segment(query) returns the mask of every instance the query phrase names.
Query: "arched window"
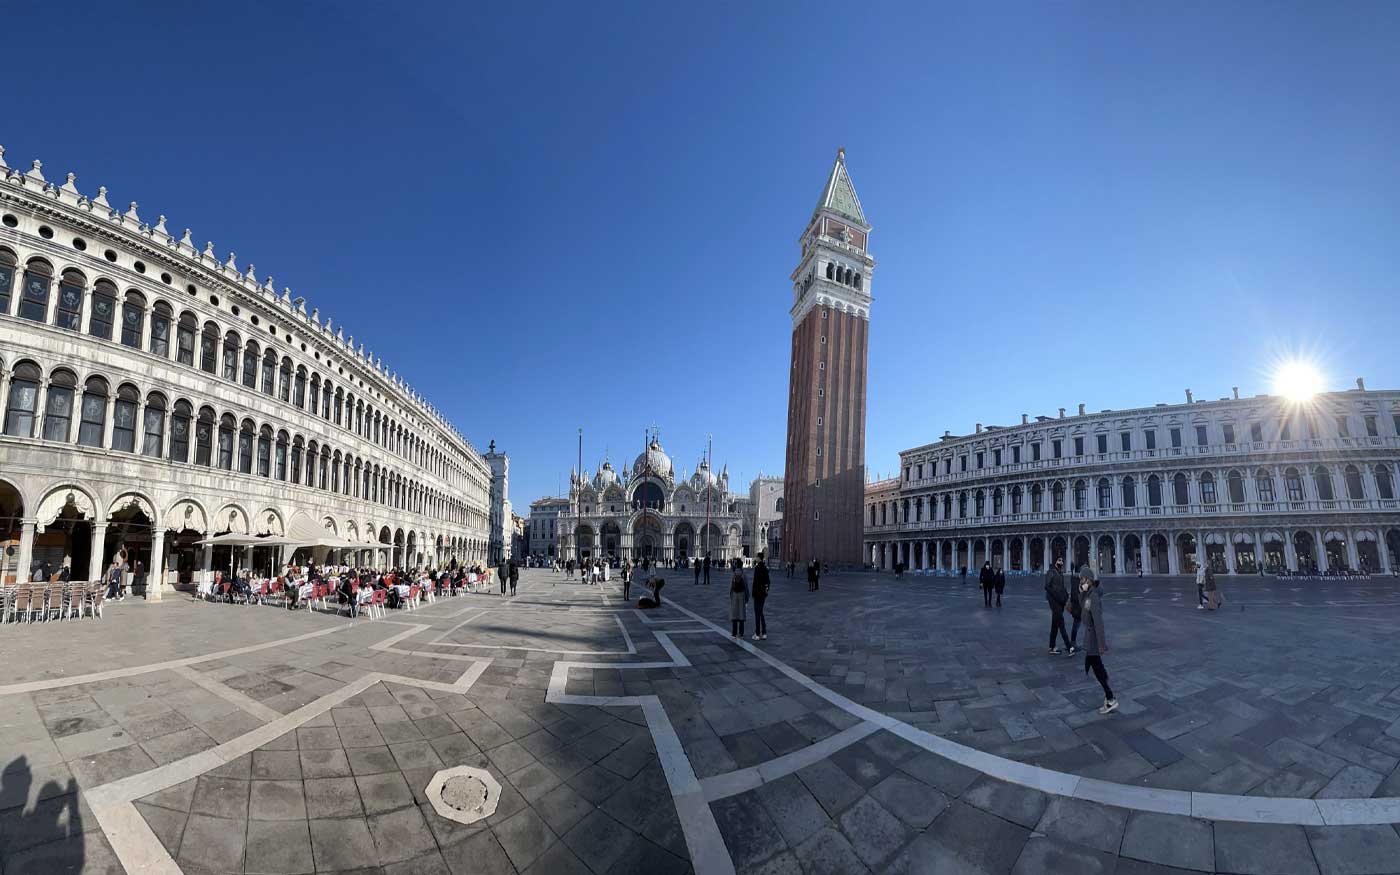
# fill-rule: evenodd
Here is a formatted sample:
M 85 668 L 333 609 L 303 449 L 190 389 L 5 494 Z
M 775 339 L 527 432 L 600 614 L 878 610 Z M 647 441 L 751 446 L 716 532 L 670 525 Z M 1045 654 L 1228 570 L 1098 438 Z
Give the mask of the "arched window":
M 826 264 L 825 271 L 826 279 L 831 280 L 835 280 L 835 267 L 833 263 L 829 262 Z
M 246 388 L 256 389 L 256 384 L 260 350 L 258 344 L 251 340 L 246 343 L 243 352 L 242 383 Z
M 233 465 L 237 423 L 233 416 L 229 414 L 225 414 L 220 418 L 217 437 L 218 443 L 218 468 L 225 470 L 233 471 Z
M 1187 479 L 1184 473 L 1177 473 L 1173 478 L 1174 502 L 1176 506 L 1186 506 L 1189 502 L 1189 495 Z
M 275 378 L 278 362 L 277 354 L 271 347 L 263 352 L 261 375 L 262 393 L 271 396 L 276 393 Z
M 1245 500 L 1245 492 L 1243 484 L 1243 477 L 1239 471 L 1231 470 L 1227 476 L 1227 484 L 1229 499 L 1232 504 L 1242 504 Z
M 104 279 L 95 282 L 92 300 L 92 311 L 89 321 L 89 335 L 106 340 L 112 340 L 117 304 L 117 290 L 114 284 Z
M 964 518 L 967 516 L 968 504 L 968 496 L 966 492 L 960 492 L 958 495 L 958 514 L 959 518 Z
M 1130 508 L 1135 506 L 1136 501 L 1135 482 L 1133 476 L 1125 476 L 1122 481 L 1121 485 L 1122 497 L 1122 503 L 1125 508 Z
M 320 489 L 324 490 L 328 490 L 330 485 L 330 462 L 331 456 L 329 448 L 323 446 L 319 458 L 319 474 L 317 484 Z
M 1035 513 L 1039 513 L 1043 511 L 1043 487 L 1038 482 L 1031 487 L 1031 512 Z
M 975 516 L 980 517 L 984 515 L 985 503 L 985 493 L 981 490 L 977 490 L 975 494 Z
M 91 377 L 85 382 L 82 400 L 78 440 L 79 445 L 93 447 L 103 447 L 109 388 L 106 381 L 99 377 Z
M 198 324 L 194 314 L 187 312 L 181 315 L 177 325 L 176 338 L 176 359 L 179 364 L 193 367 L 195 359 L 195 338 L 198 331 Z
M 42 375 L 40 368 L 31 362 L 22 362 L 16 366 L 12 374 L 10 390 L 5 416 L 5 434 L 9 436 L 28 438 L 33 437 L 39 385 Z
M 17 259 L 13 252 L 6 249 L 0 249 L 0 315 L 9 315 L 12 299 L 13 286 L 17 265 Z
M 1344 471 L 1344 477 L 1347 489 L 1348 498 L 1352 500 L 1363 500 L 1365 497 L 1363 483 L 1359 469 L 1353 465 L 1348 465 Z
M 322 386 L 322 405 L 321 416 L 328 421 L 332 418 L 332 404 L 335 391 L 330 381 L 326 380 Z
M 143 415 L 143 432 L 142 455 L 154 458 L 162 458 L 164 450 L 164 435 L 166 404 L 166 399 L 164 395 L 155 392 L 148 394 Z
M 213 459 L 212 445 L 215 439 L 215 422 L 213 410 L 207 406 L 200 408 L 196 425 L 196 453 L 195 464 L 203 466 L 211 466 Z
M 1291 467 L 1285 470 L 1285 482 L 1288 500 L 1292 502 L 1300 502 L 1304 500 L 1304 489 L 1301 475 L 1297 469 Z
M 1004 511 L 1004 494 L 1002 488 L 998 487 L 993 490 L 993 514 L 1000 516 Z
M 290 401 L 292 376 L 292 363 L 290 358 L 284 357 L 281 362 L 279 374 L 279 390 L 278 394 L 281 401 L 286 402 Z
M 112 449 L 127 452 L 135 452 L 137 417 L 137 409 L 139 402 L 139 393 L 135 386 L 124 384 L 118 388 L 114 407 Z
M 1335 499 L 1332 480 L 1330 473 L 1324 466 L 1319 465 L 1315 467 L 1313 474 L 1318 497 L 1321 501 L 1330 501 Z
M 290 460 L 290 478 L 291 482 L 301 484 L 303 481 L 302 475 L 303 441 L 300 436 L 296 436 L 293 440 L 291 447 Z
M 126 293 L 122 306 L 121 333 L 120 343 L 131 348 L 140 350 L 141 346 L 145 315 L 145 299 L 140 293 L 133 290 Z
M 68 369 L 58 369 L 51 373 L 47 394 L 45 414 L 43 424 L 43 439 L 67 443 L 70 434 L 74 405 L 74 399 L 76 388 L 76 376 Z
M 313 373 L 311 377 L 309 403 L 306 409 L 314 415 L 318 413 L 319 409 L 320 385 L 320 378 L 318 374 Z
M 252 473 L 254 442 L 254 423 L 246 418 L 241 424 L 238 439 L 238 472 L 246 474 Z
M 947 520 L 952 517 L 952 496 L 946 493 L 943 497 L 943 519 Z
M 171 421 L 171 438 L 169 452 L 169 459 L 174 462 L 184 463 L 188 461 L 189 453 L 190 430 L 192 415 L 192 406 L 188 401 L 180 400 L 174 404 Z
M 1112 507 L 1112 489 L 1111 482 L 1106 478 L 1100 478 L 1097 484 L 1097 507 L 1100 509 L 1106 509 Z
M 333 419 L 334 423 L 338 426 L 342 424 L 342 411 L 344 399 L 343 389 L 337 388 L 334 396 Z
M 222 375 L 224 379 L 234 382 L 238 380 L 238 359 L 241 346 L 241 339 L 237 333 L 230 331 L 225 336 L 223 348 L 223 364 Z
M 1201 501 L 1205 504 L 1213 505 L 1217 502 L 1216 485 L 1213 475 L 1209 472 L 1204 472 L 1200 477 L 1199 484 L 1201 495 Z
M 1383 500 L 1393 500 L 1395 496 L 1393 483 L 1390 470 L 1387 465 L 1381 464 L 1376 466 L 1375 471 L 1375 475 L 1377 486 L 1378 497 Z
M 1056 512 L 1062 512 L 1065 508 L 1065 487 L 1063 483 L 1057 481 L 1052 488 L 1052 510 Z
M 1080 479 L 1074 482 L 1074 506 L 1075 510 L 1085 510 L 1087 507 L 1087 484 L 1085 480 Z
M 260 477 L 271 477 L 271 468 L 272 432 L 270 426 L 264 425 L 259 432 L 257 444 L 257 472 Z
M 169 305 L 164 302 L 157 302 L 152 310 L 150 352 L 163 358 L 170 358 L 170 341 L 172 317 L 172 311 Z
M 307 378 L 307 374 L 304 366 L 298 366 L 295 374 L 293 396 L 292 402 L 298 409 L 304 409 L 305 405 Z
M 1011 493 L 1011 514 L 1018 514 L 1022 512 L 1023 489 L 1018 485 L 1012 488 Z
M 212 374 L 216 374 L 217 366 L 217 358 L 219 342 L 219 333 L 217 327 L 213 322 L 205 323 L 200 339 L 200 367 L 202 371 Z
M 1265 468 L 1260 468 L 1255 472 L 1256 488 L 1259 502 L 1271 503 L 1275 500 L 1274 491 L 1274 484 L 1272 475 Z
M 42 322 L 46 321 L 49 292 L 54 270 L 47 262 L 41 259 L 32 259 L 26 266 L 18 314 L 21 318 Z
M 863 280 L 861 272 L 857 272 L 854 276 L 854 285 L 857 290 L 861 290 L 863 287 Z
M 60 280 L 55 325 L 68 330 L 77 331 L 81 329 L 83 298 L 86 284 L 83 275 L 75 270 L 64 270 Z
M 281 481 L 287 481 L 287 462 L 288 436 L 285 431 L 279 431 L 277 435 L 274 457 L 274 478 Z

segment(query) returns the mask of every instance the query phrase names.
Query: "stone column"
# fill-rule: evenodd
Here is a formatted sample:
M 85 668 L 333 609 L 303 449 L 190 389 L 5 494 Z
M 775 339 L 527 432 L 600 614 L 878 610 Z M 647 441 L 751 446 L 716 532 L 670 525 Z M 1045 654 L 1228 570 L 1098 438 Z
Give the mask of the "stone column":
M 1048 535 L 1042 537 L 1043 551 L 1043 570 L 1048 572 L 1052 565 L 1053 560 L 1052 549 L 1052 538 Z
M 90 328 L 92 308 L 93 287 L 86 287 L 83 293 L 83 308 L 80 321 L 79 332 L 85 336 L 89 334 Z
M 103 572 L 106 566 L 106 558 L 103 554 L 105 549 L 105 538 L 108 526 L 107 522 L 94 522 L 91 527 L 91 542 L 89 566 L 87 580 L 93 582 L 101 580 Z
M 1286 568 L 1291 571 L 1296 573 L 1299 569 L 1299 563 L 1293 539 L 1293 532 L 1286 529 L 1281 532 L 1284 542 L 1284 548 Z
M 1115 546 L 1115 573 L 1121 576 L 1126 572 L 1126 558 L 1124 554 L 1124 541 L 1122 531 L 1115 531 L 1113 535 Z
M 1225 542 L 1225 556 L 1228 573 L 1232 575 L 1237 574 L 1235 551 L 1235 545 L 1233 542 L 1233 533 L 1226 529 L 1224 534 Z
M 921 551 L 922 569 L 927 571 L 930 567 L 929 562 L 929 549 L 930 545 L 928 541 L 923 541 L 921 544 Z
M 112 444 L 114 421 L 114 414 L 117 388 L 117 384 L 109 384 L 109 393 L 107 397 L 106 412 L 103 429 L 102 448 L 107 449 L 111 448 Z M 213 460 L 217 465 L 217 457 Z M 217 432 L 214 439 L 217 440 Z
M 206 583 L 212 582 L 212 557 L 213 545 L 207 544 L 203 546 L 202 555 L 202 570 L 203 578 Z
M 1348 529 L 1345 533 L 1347 537 L 1347 553 L 1350 569 L 1354 572 L 1358 571 L 1360 566 L 1358 544 L 1356 538 L 1356 531 Z
M 1090 567 L 1093 571 L 1096 578 L 1099 576 L 1100 572 L 1098 557 L 1098 536 L 1095 532 L 1087 534 L 1089 546 L 1088 557 Z
M 1316 559 L 1319 572 L 1325 573 L 1328 569 L 1328 562 L 1326 545 L 1323 539 L 1324 532 L 1320 529 L 1314 530 Z
M 49 383 L 47 378 L 43 378 L 40 383 L 36 400 L 36 406 L 31 424 L 31 438 L 36 439 L 42 438 L 44 431 L 44 421 L 47 417 L 47 395 Z
M 1150 556 L 1150 544 L 1147 531 L 1139 532 L 1139 568 L 1145 574 L 1150 571 L 1155 572 L 1155 568 L 1151 567 Z
M 160 601 L 162 596 L 164 570 L 165 532 L 163 528 L 158 528 L 152 533 L 151 554 L 148 569 L 148 576 L 146 592 L 146 601 Z
M 245 568 L 252 568 L 253 562 L 253 545 L 248 545 L 243 548 L 243 559 L 240 571 Z
M 1378 551 L 1378 557 L 1381 567 L 1377 570 L 1382 574 L 1391 574 L 1391 562 L 1387 543 L 1384 536 L 1385 532 L 1384 528 L 1379 528 L 1377 545 Z
M 1179 555 L 1180 549 L 1177 542 L 1176 533 L 1167 532 L 1168 573 L 1171 575 L 1178 575 L 1182 573 L 1181 568 L 1181 558 Z
M 16 583 L 29 582 L 31 578 L 32 552 L 36 525 L 35 520 L 24 520 L 22 523 L 20 543 L 16 572 Z

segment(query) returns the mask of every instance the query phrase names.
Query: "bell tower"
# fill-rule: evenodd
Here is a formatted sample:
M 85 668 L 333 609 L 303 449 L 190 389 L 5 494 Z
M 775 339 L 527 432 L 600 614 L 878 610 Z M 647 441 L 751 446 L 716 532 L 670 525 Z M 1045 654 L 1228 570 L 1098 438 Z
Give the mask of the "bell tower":
M 867 251 L 870 229 L 847 171 L 844 149 L 840 149 L 816 207 L 799 240 L 801 256 L 790 278 L 793 284 L 791 361 L 784 493 L 783 558 L 801 564 L 814 558 L 836 565 L 859 565 L 862 559 L 867 350 L 872 278 L 875 261 Z

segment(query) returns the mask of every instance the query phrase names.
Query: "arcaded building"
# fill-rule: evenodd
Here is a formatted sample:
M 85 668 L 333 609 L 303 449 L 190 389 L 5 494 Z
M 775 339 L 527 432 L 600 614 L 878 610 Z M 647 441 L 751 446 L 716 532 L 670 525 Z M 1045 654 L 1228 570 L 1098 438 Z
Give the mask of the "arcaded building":
M 0 149 L 0 411 L 0 536 L 4 581 L 26 578 L 31 568 L 72 558 L 74 579 L 96 579 L 115 554 L 144 568 L 157 598 L 163 586 L 189 582 L 202 570 L 240 564 L 266 568 L 290 558 L 414 566 L 487 558 L 492 471 L 481 455 L 432 405 L 338 324 L 228 254 L 218 256 L 212 242 L 197 247 L 189 229 L 172 236 L 163 215 L 148 223 L 136 207 L 111 207 L 105 187 L 85 196 L 70 173 L 62 183 L 47 180 L 38 161 L 27 172 L 7 167 Z
M 867 561 L 885 569 L 900 561 L 908 568 L 952 571 L 979 568 L 984 561 L 1009 571 L 1043 571 L 1054 557 L 1065 557 L 1075 568 L 1087 562 L 1104 574 L 1189 574 L 1204 560 L 1224 574 L 1353 571 L 1394 574 L 1400 561 L 1400 506 L 1395 475 L 1400 461 L 1400 392 L 1367 390 L 1359 379 L 1357 390 L 1322 394 L 1302 403 L 1269 396 L 1201 401 L 1128 409 L 1070 415 L 1022 417 L 1019 426 L 978 426 L 973 434 L 940 439 L 902 452 L 899 477 L 867 485 L 865 531 Z

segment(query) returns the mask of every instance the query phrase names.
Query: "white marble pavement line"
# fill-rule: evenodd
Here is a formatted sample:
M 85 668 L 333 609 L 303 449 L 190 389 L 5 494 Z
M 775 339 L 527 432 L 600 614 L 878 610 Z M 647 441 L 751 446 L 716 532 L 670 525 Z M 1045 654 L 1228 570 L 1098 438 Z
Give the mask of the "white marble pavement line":
M 800 749 L 753 766 L 713 776 L 700 781 L 707 802 L 712 802 L 749 791 L 814 764 L 880 730 L 880 726 L 868 721 L 863 721 L 840 732 Z
M 84 797 L 125 870 L 132 875 L 179 875 L 181 870 L 134 806 L 135 800 L 199 776 L 251 752 L 379 683 L 390 683 L 456 693 L 467 693 L 490 665 L 491 659 L 478 659 L 452 684 L 377 672 L 373 672 L 292 712 L 221 745 L 152 770 L 108 783 L 83 792 Z M 439 658 L 443 655 L 423 654 Z
M 858 717 L 934 753 L 998 779 L 1062 796 L 1068 796 L 1134 810 L 1193 816 L 1233 822 L 1299 825 L 1378 825 L 1400 821 L 1400 798 L 1317 799 L 1255 797 L 1172 790 L 1160 790 L 1085 778 L 1022 763 L 971 748 L 917 728 L 884 713 L 871 709 L 823 686 L 747 641 L 732 638 L 726 630 L 674 601 L 671 605 L 722 637 L 753 654 L 819 696 Z
M 571 695 L 566 692 L 569 671 L 573 668 L 615 670 L 688 667 L 691 663 L 670 639 L 668 633 L 655 630 L 654 635 L 671 658 L 669 662 L 614 663 L 555 662 L 545 700 L 554 704 L 576 704 L 602 707 L 625 706 L 640 706 L 646 719 L 661 766 L 671 792 L 691 860 L 695 875 L 735 875 L 734 865 L 699 781 L 659 698 L 653 694 L 630 696 L 593 696 Z
M 269 722 L 284 716 L 279 712 L 244 694 L 220 682 L 213 680 L 205 674 L 187 666 L 176 666 L 173 671 L 196 685 L 233 704 L 240 709 L 265 722 Z
M 81 684 L 106 681 L 202 663 L 208 661 L 242 655 L 307 640 L 353 628 L 349 624 L 334 626 L 304 634 L 248 646 L 195 656 L 69 677 L 0 685 L 0 696 L 29 693 Z

